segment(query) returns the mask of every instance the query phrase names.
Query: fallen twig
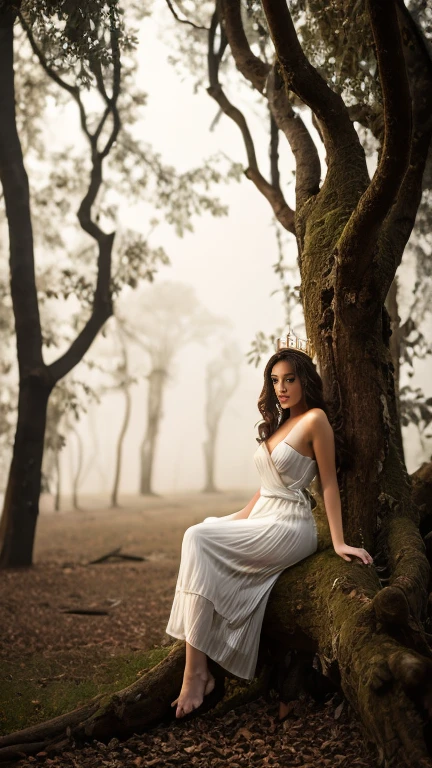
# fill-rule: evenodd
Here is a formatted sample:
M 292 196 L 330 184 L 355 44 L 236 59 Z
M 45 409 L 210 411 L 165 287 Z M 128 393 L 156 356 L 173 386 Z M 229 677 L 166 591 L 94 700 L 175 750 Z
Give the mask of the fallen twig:
M 104 615 L 108 615 L 109 611 L 106 610 L 77 608 L 75 609 L 61 609 L 61 612 L 65 614 L 89 615 L 99 616 Z
M 131 554 L 121 553 L 121 547 L 119 547 L 94 560 L 89 562 L 88 565 L 93 564 L 98 564 L 105 563 L 108 559 L 112 559 L 114 558 L 139 562 L 144 562 L 147 558 L 140 556 Z
M 89 562 L 88 564 L 97 564 L 105 562 L 108 559 L 119 554 L 121 550 L 121 547 L 119 547 L 98 558 L 94 560 Z

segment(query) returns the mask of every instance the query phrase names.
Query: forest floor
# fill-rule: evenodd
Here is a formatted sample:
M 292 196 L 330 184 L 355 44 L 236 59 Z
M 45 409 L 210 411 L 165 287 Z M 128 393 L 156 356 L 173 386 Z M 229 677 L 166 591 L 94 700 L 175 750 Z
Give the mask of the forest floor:
M 96 497 L 83 498 L 80 511 L 49 512 L 49 504 L 42 505 L 37 534 L 34 568 L 0 572 L 2 619 L 0 626 L 0 733 L 7 733 L 71 710 L 98 693 L 122 689 L 167 653 L 168 639 L 165 632 L 175 586 L 184 529 L 210 515 L 228 514 L 242 507 L 251 494 L 230 492 L 225 494 L 180 494 L 175 497 L 125 498 L 121 509 L 106 509 Z M 347 703 L 336 695 L 321 706 L 306 697 L 294 703 L 289 717 L 282 724 L 277 720 L 278 703 L 272 696 L 242 706 L 219 718 L 211 712 L 188 722 L 175 721 L 119 743 L 115 738 L 107 745 L 94 742 L 81 750 L 70 750 L 51 759 L 44 754 L 20 760 L 16 766 L 52 765 L 56 768 L 135 768 L 182 766 L 243 768 L 254 765 L 312 768 L 328 766 L 370 768 L 375 764 L 375 754 L 367 746 L 355 715 Z M 120 553 L 145 557 L 143 561 L 109 559 L 97 565 L 90 562 L 120 547 Z

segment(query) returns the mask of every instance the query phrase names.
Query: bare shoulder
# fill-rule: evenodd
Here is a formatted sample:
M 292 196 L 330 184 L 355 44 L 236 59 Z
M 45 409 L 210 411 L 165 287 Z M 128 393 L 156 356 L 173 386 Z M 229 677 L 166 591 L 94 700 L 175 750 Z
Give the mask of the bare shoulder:
M 318 407 L 309 409 L 308 413 L 309 415 L 308 424 L 312 439 L 318 435 L 328 436 L 333 433 L 333 430 L 328 419 L 327 415 L 323 409 Z
M 329 421 L 327 415 L 324 410 L 318 407 L 315 407 L 308 410 L 309 422 L 313 425 L 329 424 Z

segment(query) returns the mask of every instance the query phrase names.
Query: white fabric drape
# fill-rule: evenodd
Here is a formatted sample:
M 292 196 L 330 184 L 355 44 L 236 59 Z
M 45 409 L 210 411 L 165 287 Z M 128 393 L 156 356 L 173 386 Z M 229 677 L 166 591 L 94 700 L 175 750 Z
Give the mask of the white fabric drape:
M 314 460 L 299 453 L 287 443 L 281 441 L 270 455 L 265 443 L 261 443 L 254 456 L 261 479 L 261 493 L 248 518 L 235 520 L 231 514 L 221 518 L 208 517 L 201 523 L 189 527 L 184 534 L 176 591 L 166 631 L 170 636 L 186 640 L 236 676 L 251 679 L 254 675 L 258 652 L 261 627 L 268 598 L 273 585 L 283 570 L 314 553 L 317 547 L 317 533 L 309 499 L 303 490 L 311 482 L 317 471 L 317 466 Z

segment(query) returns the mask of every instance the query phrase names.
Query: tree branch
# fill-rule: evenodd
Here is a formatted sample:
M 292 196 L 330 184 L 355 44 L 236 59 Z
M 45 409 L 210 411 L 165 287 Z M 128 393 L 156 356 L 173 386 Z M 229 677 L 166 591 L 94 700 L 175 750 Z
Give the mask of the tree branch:
M 95 76 L 98 89 L 105 101 L 107 106 L 94 134 L 86 131 L 92 151 L 92 167 L 88 189 L 79 207 L 77 216 L 82 229 L 90 235 L 98 244 L 97 280 L 93 300 L 92 315 L 65 354 L 47 368 L 54 383 L 64 376 L 80 361 L 91 345 L 100 329 L 112 314 L 111 277 L 112 252 L 115 233 L 105 234 L 92 217 L 92 209 L 100 189 L 103 179 L 102 175 L 103 161 L 110 151 L 118 135 L 121 125 L 117 104 L 120 91 L 121 75 L 120 55 L 117 30 L 112 22 L 110 32 L 110 41 L 113 60 L 113 90 L 111 98 L 107 94 L 101 70 Z M 113 118 L 113 125 L 104 147 L 100 152 L 97 148 L 97 143 L 109 113 Z M 82 107 L 78 89 L 74 97 L 78 103 Z M 86 126 L 86 117 L 83 109 L 84 116 L 80 123 Z
M 308 60 L 302 50 L 285 0 L 263 0 L 262 4 L 264 9 L 285 84 L 287 88 L 297 94 L 300 99 L 312 109 L 321 124 L 324 144 L 327 150 L 329 170 L 330 175 L 334 165 L 338 166 L 347 162 L 347 154 L 354 161 L 363 155 L 355 130 L 348 116 L 344 102 L 338 94 L 331 90 L 325 81 Z
M 432 131 L 432 62 L 430 54 L 420 31 L 402 0 L 397 1 L 397 10 L 402 39 L 405 61 L 409 77 L 412 100 L 413 126 L 411 152 L 408 168 L 400 187 L 396 201 L 385 220 L 382 235 L 387 244 L 386 251 L 389 257 L 384 267 L 383 279 L 381 283 L 383 301 L 387 294 L 394 274 L 402 259 L 403 253 L 414 225 L 422 194 L 421 181 L 427 160 L 432 163 L 431 147 Z
M 271 66 L 254 55 L 250 47 L 245 33 L 241 16 L 241 7 L 240 0 L 221 0 L 220 5 L 220 21 L 227 36 L 237 69 L 260 93 L 264 94 L 267 77 Z
M 189 25 L 198 30 L 203 30 L 208 31 L 208 27 L 198 25 L 195 23 L 187 19 L 181 19 L 178 15 L 171 0 L 166 0 L 166 4 L 177 22 Z
M 384 114 L 382 108 L 378 109 L 367 104 L 357 103 L 347 107 L 349 116 L 352 122 L 357 122 L 366 128 L 370 130 L 373 135 L 380 143 L 382 146 L 384 135 Z
M 287 204 L 280 189 L 272 186 L 262 175 L 258 167 L 253 140 L 246 120 L 242 112 L 229 101 L 223 90 L 218 78 L 219 66 L 226 44 L 222 36 L 219 52 L 215 54 L 214 47 L 216 31 L 219 24 L 217 10 L 213 16 L 209 34 L 208 65 L 210 85 L 206 92 L 216 101 L 223 112 L 234 121 L 241 131 L 249 165 L 245 173 L 246 177 L 250 179 L 271 205 L 275 215 L 284 228 L 295 234 L 294 213 Z
M 121 127 L 121 123 L 119 113 L 117 107 L 118 98 L 120 93 L 121 75 L 121 67 L 118 32 L 112 23 L 110 34 L 111 47 L 113 58 L 113 89 L 112 96 L 109 102 L 111 109 L 113 120 L 113 125 L 111 133 L 104 147 L 99 154 L 102 161 L 109 153 L 117 137 Z
M 340 257 L 340 275 L 345 291 L 348 286 L 360 287 L 362 277 L 372 262 L 379 228 L 387 215 L 394 201 L 408 166 L 411 142 L 411 100 L 396 9 L 394 0 L 368 0 L 368 9 L 374 38 L 384 106 L 384 141 L 377 169 L 369 186 L 364 193 L 343 232 L 338 245 Z
M 296 206 L 299 210 L 303 203 L 312 196 L 318 194 L 321 176 L 321 165 L 317 149 L 313 140 L 300 115 L 294 111 L 290 104 L 283 81 L 278 71 L 277 67 L 273 67 L 268 77 L 266 90 L 270 108 L 280 130 L 285 134 L 296 162 Z
M 78 220 L 83 230 L 99 243 L 103 241 L 105 234 L 98 225 L 92 218 L 92 208 L 102 183 L 102 161 L 100 155 L 96 154 L 93 158 L 92 168 L 91 173 L 89 186 L 86 194 L 82 200 L 77 213 Z
M 58 75 L 58 74 L 48 63 L 46 58 L 35 41 L 31 28 L 27 23 L 22 13 L 18 11 L 18 16 L 23 27 L 26 33 L 32 49 L 39 61 L 46 74 L 58 85 L 72 96 L 76 102 L 79 108 L 81 124 L 83 131 L 89 140 L 91 139 L 91 134 L 88 128 L 86 114 L 80 96 L 78 87 L 70 84 Z
M 274 188 L 280 188 L 279 158 L 279 129 L 270 111 L 270 171 L 271 183 Z
M 99 242 L 99 250 L 97 274 L 97 282 L 93 302 L 92 312 L 89 319 L 84 326 L 65 354 L 46 368 L 53 383 L 57 382 L 74 368 L 81 360 L 90 347 L 105 322 L 113 313 L 110 285 L 111 265 L 111 258 L 115 234 L 104 235 L 103 240 Z
M 253 54 L 243 28 L 240 0 L 221 0 L 222 15 L 224 28 L 237 68 L 252 84 L 259 92 L 266 95 L 274 120 L 281 131 L 285 134 L 296 161 L 296 195 L 297 207 L 301 206 L 304 201 L 319 191 L 321 171 L 319 157 L 314 143 L 300 116 L 292 108 L 281 77 L 275 75 L 274 69 Z

